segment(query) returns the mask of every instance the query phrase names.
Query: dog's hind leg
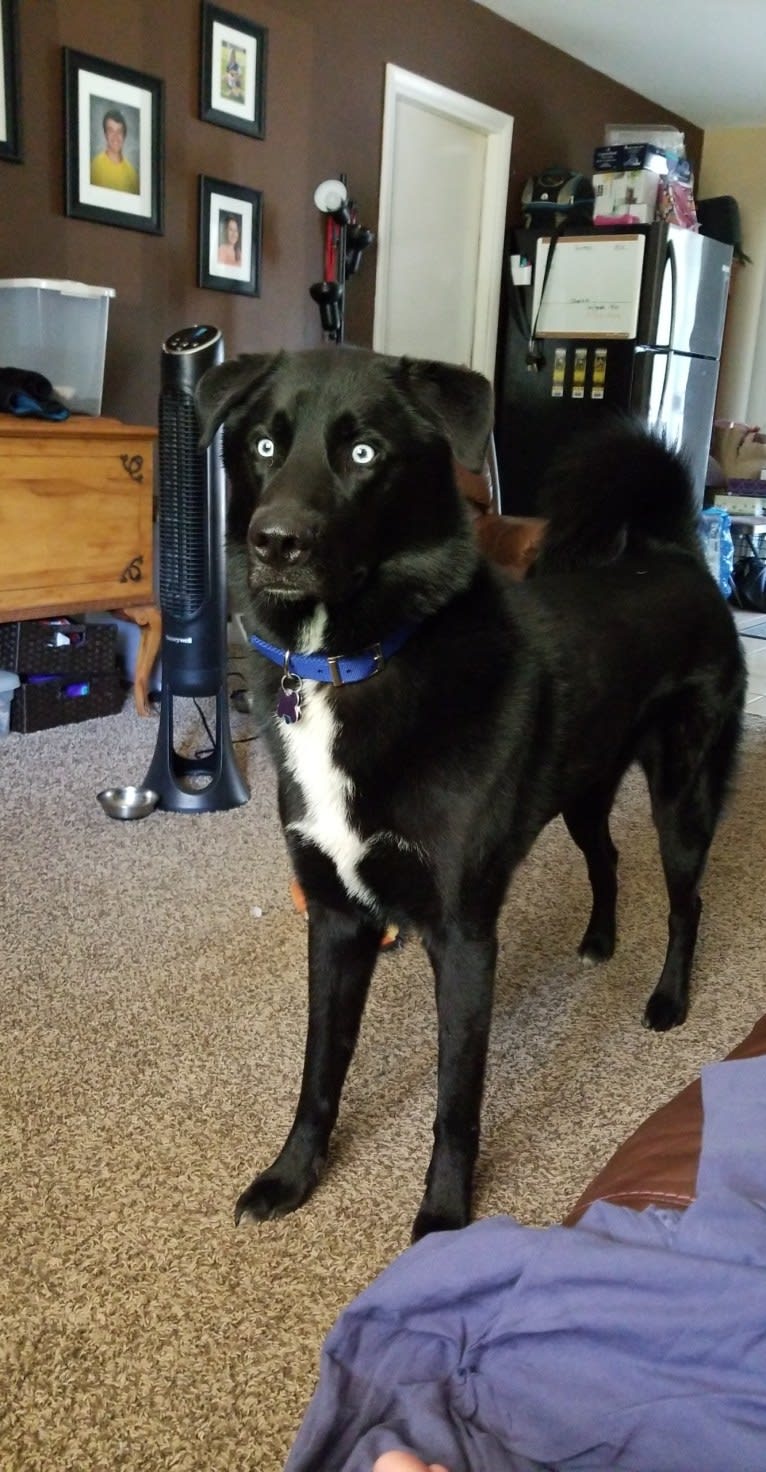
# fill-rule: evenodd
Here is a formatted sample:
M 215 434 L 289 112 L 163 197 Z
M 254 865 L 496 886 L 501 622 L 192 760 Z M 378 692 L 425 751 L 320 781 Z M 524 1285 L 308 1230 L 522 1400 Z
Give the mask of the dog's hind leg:
M 613 791 L 606 794 L 601 789 L 594 789 L 566 808 L 562 815 L 569 833 L 585 857 L 592 894 L 592 909 L 588 924 L 578 948 L 578 953 L 585 964 L 594 965 L 610 958 L 614 952 L 616 937 L 617 862 L 618 852 L 612 841 L 609 829 L 609 820 L 613 799 Z
M 722 806 L 734 758 L 739 731 L 739 712 L 732 712 L 715 743 L 700 751 L 691 738 L 690 727 L 681 719 L 672 731 L 669 727 L 645 750 L 641 760 L 648 780 L 669 901 L 667 952 L 660 979 L 645 1008 L 644 1025 L 656 1031 L 665 1031 L 684 1022 L 688 1011 L 691 971 L 702 905 L 698 889 Z
M 494 936 L 474 936 L 453 922 L 441 936 L 428 936 L 427 949 L 435 972 L 438 1019 L 438 1094 L 434 1133 L 434 1147 L 426 1178 L 426 1190 L 413 1227 L 413 1241 L 429 1232 L 463 1227 L 470 1220 L 473 1173 L 479 1145 L 480 1117 L 498 942 Z
M 309 906 L 309 1017 L 302 1084 L 294 1122 L 283 1148 L 271 1166 L 258 1176 L 240 1196 L 235 1209 L 236 1223 L 245 1215 L 258 1219 L 272 1219 L 297 1209 L 315 1188 L 326 1159 L 331 1132 L 336 1121 L 343 1086 L 355 1046 L 381 938 L 381 928 L 355 912 L 332 909 L 312 902 Z

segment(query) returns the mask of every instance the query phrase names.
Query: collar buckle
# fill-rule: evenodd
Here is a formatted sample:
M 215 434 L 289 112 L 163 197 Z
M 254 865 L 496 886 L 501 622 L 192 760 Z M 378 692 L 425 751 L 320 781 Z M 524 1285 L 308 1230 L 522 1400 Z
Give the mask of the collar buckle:
M 369 647 L 369 651 L 372 655 L 374 664 L 373 674 L 377 675 L 383 670 L 385 662 L 382 646 L 379 641 Z
M 381 643 L 377 641 L 375 644 L 368 646 L 365 652 L 371 656 L 373 661 L 373 668 L 369 673 L 368 678 L 378 674 L 384 669 L 385 659 Z M 337 688 L 348 682 L 343 679 L 340 667 L 340 663 L 344 656 L 337 656 L 327 655 L 327 659 L 332 685 Z

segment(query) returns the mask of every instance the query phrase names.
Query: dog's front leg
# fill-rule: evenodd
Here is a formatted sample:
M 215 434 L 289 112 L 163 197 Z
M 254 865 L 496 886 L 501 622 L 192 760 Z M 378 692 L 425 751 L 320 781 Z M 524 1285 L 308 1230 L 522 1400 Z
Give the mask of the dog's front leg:
M 413 1227 L 413 1241 L 429 1232 L 464 1227 L 470 1219 L 473 1172 L 479 1145 L 481 1104 L 491 1015 L 497 948 L 495 936 L 481 937 L 466 934 L 455 925 L 440 939 L 429 938 L 428 951 L 435 972 L 439 1038 L 437 1111 L 434 1126 L 434 1147 L 426 1179 L 426 1191 Z
M 234 1212 L 237 1224 L 244 1214 L 262 1220 L 284 1215 L 300 1207 L 315 1187 L 326 1159 L 330 1136 L 337 1117 L 343 1084 L 354 1051 L 366 998 L 378 953 L 381 930 L 369 920 L 309 902 L 309 1016 L 302 1085 L 294 1122 L 280 1154 L 268 1169 L 255 1178 L 239 1198 Z

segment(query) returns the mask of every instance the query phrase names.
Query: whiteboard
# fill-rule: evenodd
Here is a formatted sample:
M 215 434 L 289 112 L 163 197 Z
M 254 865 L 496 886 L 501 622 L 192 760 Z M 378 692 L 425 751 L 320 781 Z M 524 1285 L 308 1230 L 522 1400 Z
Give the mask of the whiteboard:
M 567 236 L 558 238 L 540 306 L 540 299 L 550 243 L 549 237 L 538 239 L 533 290 L 533 320 L 536 324 L 534 336 L 545 337 L 632 338 L 636 336 L 645 244 L 644 235 L 626 235 L 616 236 Z

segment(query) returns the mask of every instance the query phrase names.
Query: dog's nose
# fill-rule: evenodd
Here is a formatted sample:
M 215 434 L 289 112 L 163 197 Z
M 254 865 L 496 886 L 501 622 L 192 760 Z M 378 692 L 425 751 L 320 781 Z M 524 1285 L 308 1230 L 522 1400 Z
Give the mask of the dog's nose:
M 272 520 L 259 523 L 255 517 L 249 528 L 248 540 L 255 557 L 265 565 L 286 567 L 300 565 L 308 561 L 315 538 L 315 529 L 308 523 L 292 524 L 288 521 Z

